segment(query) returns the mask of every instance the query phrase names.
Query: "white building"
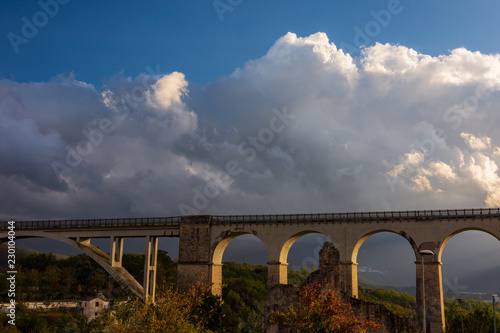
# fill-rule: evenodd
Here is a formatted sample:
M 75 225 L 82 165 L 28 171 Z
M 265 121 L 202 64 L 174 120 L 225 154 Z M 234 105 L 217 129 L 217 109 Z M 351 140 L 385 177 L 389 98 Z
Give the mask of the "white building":
M 94 319 L 98 316 L 100 312 L 105 311 L 109 309 L 109 303 L 101 292 L 96 296 L 88 296 L 84 297 L 78 301 L 78 308 L 81 314 L 85 315 L 87 318 L 87 323 Z

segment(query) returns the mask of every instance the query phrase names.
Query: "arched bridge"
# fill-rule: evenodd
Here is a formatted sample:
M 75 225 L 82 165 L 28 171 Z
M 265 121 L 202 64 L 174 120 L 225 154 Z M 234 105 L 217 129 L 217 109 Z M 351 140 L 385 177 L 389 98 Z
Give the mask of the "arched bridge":
M 268 287 L 287 283 L 287 259 L 290 248 L 297 239 L 309 233 L 320 233 L 329 237 L 340 252 L 342 268 L 341 283 L 345 291 L 354 296 L 358 294 L 357 269 L 357 256 L 359 248 L 368 237 L 379 232 L 390 232 L 398 234 L 405 238 L 413 249 L 415 256 L 417 286 L 422 286 L 421 250 L 432 250 L 435 256 L 424 256 L 424 266 L 426 315 L 430 332 L 441 331 L 444 326 L 444 310 L 441 271 L 441 257 L 445 244 L 455 235 L 466 230 L 477 230 L 485 232 L 500 240 L 500 208 L 480 209 L 369 212 L 316 214 L 218 216 L 185 216 L 181 217 L 34 221 L 16 221 L 16 238 L 43 237 L 58 240 L 74 246 L 93 258 L 103 267 L 127 290 L 145 300 L 149 297 L 154 297 L 156 274 L 156 256 L 159 237 L 179 237 L 178 286 L 183 289 L 200 280 L 213 284 L 213 292 L 220 295 L 222 276 L 222 258 L 225 249 L 232 239 L 244 234 L 252 234 L 259 238 L 265 246 L 268 256 Z M 123 239 L 130 237 L 147 237 L 143 287 L 121 266 Z M 91 238 L 110 238 L 110 254 L 106 253 L 89 244 Z M 422 298 L 421 289 L 417 288 L 417 308 L 421 314 Z M 5 241 L 7 236 L 6 223 L 2 221 L 0 240 Z

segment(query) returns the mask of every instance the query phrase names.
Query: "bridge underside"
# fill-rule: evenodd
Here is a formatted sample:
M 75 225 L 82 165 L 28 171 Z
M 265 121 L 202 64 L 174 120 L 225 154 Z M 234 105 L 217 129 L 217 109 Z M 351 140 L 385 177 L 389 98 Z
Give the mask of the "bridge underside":
M 146 236 L 146 247 L 144 273 L 144 287 L 122 266 L 123 248 L 124 237 L 110 236 L 110 252 L 109 254 L 91 244 L 91 238 L 83 237 L 67 237 L 63 234 L 43 231 L 31 231 L 29 232 L 18 232 L 17 239 L 38 237 L 52 239 L 69 245 L 79 250 L 91 258 L 105 270 L 121 287 L 124 291 L 132 297 L 137 297 L 144 302 L 149 301 L 154 301 L 155 296 L 158 240 L 158 236 Z M 5 235 L 0 234 L 0 242 L 4 242 L 8 240 Z

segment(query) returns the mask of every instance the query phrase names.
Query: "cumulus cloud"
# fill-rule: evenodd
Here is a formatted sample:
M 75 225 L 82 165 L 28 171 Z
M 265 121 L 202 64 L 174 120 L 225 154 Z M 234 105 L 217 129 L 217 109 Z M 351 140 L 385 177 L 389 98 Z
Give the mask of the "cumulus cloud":
M 473 135 L 469 133 L 461 133 L 460 135 L 465 141 L 470 149 L 478 151 L 490 149 L 491 145 L 491 139 L 488 137 L 482 137 L 480 138 Z
M 354 58 L 333 44 L 323 32 L 303 38 L 289 33 L 279 39 L 262 58 L 250 60 L 231 74 L 201 88 L 191 85 L 182 73 L 151 73 L 132 78 L 116 76 L 99 89 L 70 76 L 59 76 L 49 82 L 19 83 L 7 80 L 0 81 L 0 150 L 1 214 L 6 218 L 45 218 L 178 215 L 186 213 L 224 214 L 428 209 L 500 206 L 500 147 L 500 135 L 498 130 L 500 95 L 500 57 L 456 48 L 446 55 L 429 56 L 401 45 L 379 44 L 364 48 L 359 57 Z

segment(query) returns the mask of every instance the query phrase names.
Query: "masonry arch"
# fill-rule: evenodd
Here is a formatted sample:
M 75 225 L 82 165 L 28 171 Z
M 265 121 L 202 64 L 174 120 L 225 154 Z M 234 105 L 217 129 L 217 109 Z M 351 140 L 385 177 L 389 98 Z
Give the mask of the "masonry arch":
M 279 262 L 285 264 L 288 262 L 288 257 L 290 250 L 297 240 L 302 237 L 307 235 L 318 234 L 328 238 L 328 239 L 336 244 L 336 243 L 327 233 L 317 230 L 308 229 L 293 234 L 287 237 L 282 246 L 280 251 L 279 258 Z
M 118 282 L 123 289 L 128 293 L 141 299 L 145 300 L 144 289 L 136 279 L 122 267 L 117 268 L 113 267 L 109 264 L 109 254 L 90 244 L 90 239 L 80 240 L 76 240 L 53 233 L 32 230 L 29 233 L 23 232 L 22 236 L 16 238 L 45 238 L 55 240 L 71 246 L 79 250 L 91 258 L 105 270 L 114 280 Z M 6 237 L 0 237 L 0 242 L 6 241 Z
M 497 253 L 500 253 L 500 239 L 499 235 L 484 229 L 485 228 L 463 228 L 456 231 L 449 235 L 443 242 L 439 249 L 438 256 L 440 262 L 442 262 L 442 285 L 443 295 L 450 298 L 472 298 L 478 300 L 489 301 L 492 293 L 497 293 L 500 289 L 500 282 L 497 280 L 500 273 L 500 258 Z
M 438 256 L 438 261 L 440 261 L 441 263 L 442 255 L 443 251 L 447 243 L 455 236 L 461 233 L 469 231 L 474 231 L 483 232 L 490 235 L 500 241 L 500 234 L 496 234 L 485 228 L 473 227 L 470 227 L 466 228 L 462 228 L 455 231 L 449 235 L 443 240 L 439 249 Z
M 226 234 L 217 241 L 212 247 L 213 248 L 211 260 L 211 274 L 212 292 L 218 295 L 222 295 L 222 279 L 223 259 L 225 251 L 232 242 L 243 236 L 252 236 L 247 238 L 251 241 L 256 241 L 262 245 L 261 251 L 265 252 L 266 258 L 266 263 L 269 257 L 268 253 L 268 249 L 265 243 L 256 235 L 250 232 L 246 231 L 235 231 Z
M 217 265 L 221 265 L 224 253 L 229 244 L 238 237 L 246 235 L 251 235 L 255 238 L 259 240 L 259 241 L 266 249 L 266 254 L 268 254 L 268 250 L 265 243 L 256 235 L 249 232 L 233 232 L 228 235 L 217 242 L 213 247 L 212 264 Z
M 413 253 L 413 260 L 409 261 L 412 266 L 418 254 L 417 246 L 414 240 L 404 231 L 394 230 L 387 228 L 377 228 L 366 233 L 358 238 L 355 242 L 349 257 L 350 261 L 344 263 L 345 267 L 345 282 L 346 290 L 353 296 L 358 297 L 358 287 L 359 283 L 358 276 L 358 257 L 360 249 L 367 239 L 375 235 L 382 235 L 384 232 L 392 235 L 398 235 L 400 240 L 401 236 L 410 246 Z M 391 285 L 389 284 L 382 283 L 386 285 Z
M 406 232 L 402 231 L 396 231 L 388 229 L 377 229 L 370 232 L 359 238 L 354 247 L 351 254 L 351 261 L 356 264 L 359 250 L 363 243 L 370 237 L 376 234 L 385 233 L 385 232 L 395 234 L 400 236 L 407 240 L 409 244 L 413 250 L 415 255 L 415 259 L 417 259 L 418 247 L 415 242 Z

